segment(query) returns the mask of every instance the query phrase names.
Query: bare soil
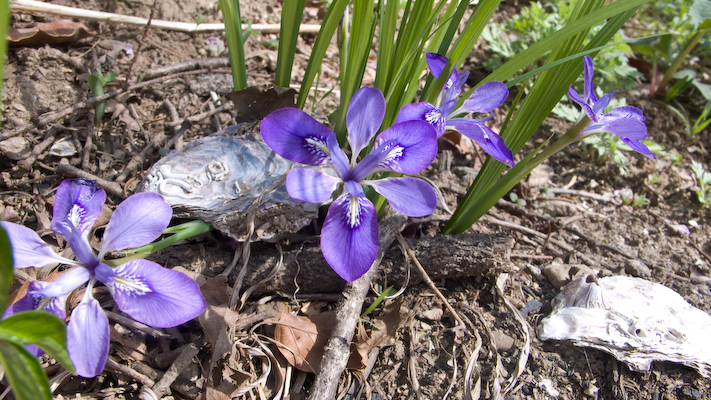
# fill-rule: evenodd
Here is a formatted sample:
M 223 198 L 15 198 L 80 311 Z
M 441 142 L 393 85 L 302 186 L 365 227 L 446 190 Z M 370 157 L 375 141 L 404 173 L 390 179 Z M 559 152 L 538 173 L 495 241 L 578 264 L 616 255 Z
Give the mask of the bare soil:
M 465 398 L 465 375 L 481 377 L 481 398 L 493 398 L 497 376 L 504 382 L 513 374 L 525 344 L 525 335 L 494 284 L 502 273 L 510 274 L 502 294 L 515 308 L 526 311 L 525 320 L 530 336 L 530 355 L 516 386 L 505 397 L 511 399 L 711 399 L 711 381 L 689 368 L 669 363 L 654 363 L 650 372 L 636 372 L 606 353 L 558 342 L 542 342 L 536 335 L 537 322 L 551 312 L 551 301 L 560 291 L 543 272 L 553 262 L 563 265 L 563 278 L 587 267 L 602 276 L 628 275 L 641 277 L 673 288 L 694 306 L 711 313 L 709 211 L 700 208 L 694 192 L 696 184 L 689 167 L 692 157 L 709 169 L 708 130 L 688 139 L 681 121 L 661 104 L 646 97 L 643 89 L 630 93 L 617 93 L 645 111 L 651 139 L 683 155 L 682 162 L 675 165 L 665 158 L 654 161 L 630 153 L 627 173 L 623 176 L 616 165 L 578 144 L 549 160 L 547 167 L 514 190 L 528 204 L 518 208 L 505 199 L 470 230 L 497 238 L 500 247 L 490 270 L 468 274 L 438 274 L 435 284 L 481 335 L 483 343 L 472 371 L 465 370 L 478 341 L 473 333 L 459 338 L 452 318 L 413 268 L 409 285 L 402 276 L 381 274 L 376 283 L 405 289 L 397 299 L 387 301 L 366 318 L 386 325 L 387 339 L 370 348 L 371 365 L 343 376 L 344 391 L 362 379 L 371 399 Z M 194 124 L 173 143 L 174 149 L 236 123 L 240 110 L 224 110 L 200 119 L 195 117 L 230 102 L 223 96 L 231 90 L 229 65 L 220 61 L 195 73 L 168 73 L 163 80 L 109 99 L 105 119 L 93 129 L 93 108 L 77 108 L 62 118 L 40 125 L 46 114 L 80 103 L 91 96 L 86 81 L 88 71 L 116 72 L 119 86 L 157 69 L 186 61 L 215 59 L 227 55 L 209 47 L 208 36 L 225 37 L 221 32 L 193 34 L 83 21 L 97 33 L 69 43 L 10 47 L 3 88 L 2 133 L 34 124 L 13 139 L 13 151 L 0 155 L 0 218 L 36 229 L 46 241 L 54 240 L 49 225 L 53 192 L 62 179 L 74 177 L 66 164 L 114 183 L 108 202 L 111 208 L 132 192 L 153 163 L 166 153 L 165 142 L 176 134 L 175 125 L 189 117 Z M 152 258 L 168 267 L 181 269 L 202 283 L 213 314 L 174 329 L 143 331 L 112 318 L 111 361 L 101 376 L 90 380 L 63 376 L 53 360 L 45 360 L 48 375 L 57 381 L 56 398 L 138 399 L 140 389 L 158 381 L 191 342 L 199 349 L 166 394 L 176 399 L 193 399 L 208 392 L 211 398 L 274 396 L 280 381 L 289 380 L 292 399 L 307 396 L 314 374 L 292 370 L 270 338 L 281 302 L 298 315 L 315 315 L 333 307 L 339 290 L 311 285 L 307 291 L 284 286 L 254 291 L 237 312 L 220 305 L 229 300 L 241 263 L 226 279 L 220 277 L 242 245 L 216 232 L 162 252 Z M 481 164 L 471 143 L 456 138 L 440 142 L 441 153 L 426 174 L 439 184 L 451 208 L 463 194 Z M 276 35 L 255 33 L 247 40 L 246 57 L 249 84 L 267 89 L 273 79 L 277 52 L 269 43 Z M 159 1 L 154 18 L 190 22 L 196 14 L 210 22 L 222 21 L 215 1 Z M 323 117 L 338 105 L 337 92 L 320 98 L 337 84 L 338 54 L 333 46 L 324 62 L 319 95 L 312 111 Z M 148 17 L 153 3 L 141 0 L 117 1 L 69 0 L 69 6 Z M 281 6 L 276 0 L 242 2 L 242 15 L 255 23 L 278 24 Z M 404 233 L 413 242 L 438 237 L 443 222 L 434 218 L 411 222 Z M 278 252 L 273 243 L 257 243 L 252 246 L 253 270 L 276 263 Z M 299 85 L 314 36 L 300 36 L 292 83 Z M 533 145 L 566 128 L 567 122 L 552 117 L 540 128 Z M 651 200 L 648 206 L 622 205 L 615 191 L 627 188 Z M 295 254 L 315 247 L 313 231 L 305 230 L 308 240 L 283 243 L 283 250 Z M 59 142 L 70 142 L 78 152 L 64 157 L 49 154 L 50 147 Z M 23 27 L 54 18 L 13 15 L 12 26 Z M 445 256 L 424 266 L 430 271 L 450 271 L 444 265 L 458 262 Z M 318 6 L 308 7 L 303 22 L 318 23 Z M 402 251 L 394 246 L 387 257 L 402 261 Z M 229 342 L 220 342 L 226 325 L 232 330 Z M 128 43 L 137 51 L 135 61 L 125 54 Z M 317 274 L 302 262 L 298 274 Z M 544 237 L 533 236 L 516 227 L 535 229 Z M 675 225 L 689 226 L 690 234 L 678 233 Z M 610 201 L 597 200 L 589 195 L 607 196 Z M 142 153 L 152 140 L 157 145 Z M 298 268 L 292 260 L 284 268 Z M 255 281 L 248 280 L 241 292 Z

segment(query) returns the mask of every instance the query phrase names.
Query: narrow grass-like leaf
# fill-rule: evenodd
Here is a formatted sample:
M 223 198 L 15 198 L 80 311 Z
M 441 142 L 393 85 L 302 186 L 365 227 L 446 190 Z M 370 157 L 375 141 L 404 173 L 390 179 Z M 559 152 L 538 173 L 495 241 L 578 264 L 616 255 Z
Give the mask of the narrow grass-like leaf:
M 313 47 L 309 62 L 306 68 L 297 101 L 297 107 L 303 109 L 317 72 L 320 68 L 323 58 L 333 36 L 341 20 L 341 18 L 348 3 L 348 0 L 333 0 L 323 21 Z
M 379 0 L 380 26 L 380 30 L 378 38 L 378 48 L 375 86 L 382 91 L 389 85 L 391 77 L 390 72 L 395 59 L 393 54 L 398 13 L 399 9 L 399 0 Z
M 28 352 L 23 346 L 8 342 L 0 341 L 0 361 L 4 368 L 6 377 L 12 388 L 16 398 L 19 400 L 40 400 L 44 399 L 49 400 L 52 398 L 47 377 L 37 358 Z
M 4 312 L 8 305 L 8 296 L 13 280 L 13 256 L 11 244 L 7 233 L 0 224 L 0 314 Z
M 228 45 L 230 62 L 233 79 L 234 90 L 240 90 L 247 87 L 245 58 L 244 55 L 244 43 L 241 25 L 241 18 L 239 4 L 239 0 L 219 0 L 219 5 L 222 12 L 225 25 L 226 40 Z
M 279 41 L 277 62 L 275 78 L 275 85 L 283 87 L 289 87 L 291 80 L 291 74 L 295 53 L 303 12 L 305 5 L 305 0 L 289 0 L 283 2 L 282 9 Z

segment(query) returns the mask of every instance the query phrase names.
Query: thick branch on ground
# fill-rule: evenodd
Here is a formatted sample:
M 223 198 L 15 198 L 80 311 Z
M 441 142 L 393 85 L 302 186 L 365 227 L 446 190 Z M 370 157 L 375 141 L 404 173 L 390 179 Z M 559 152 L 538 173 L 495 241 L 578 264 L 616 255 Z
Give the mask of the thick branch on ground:
M 480 276 L 508 271 L 509 262 L 505 262 L 506 254 L 513 247 L 513 240 L 506 234 L 464 234 L 460 235 L 438 235 L 434 237 L 407 239 L 409 245 L 434 282 L 443 278 L 454 279 L 471 276 Z M 303 245 L 296 244 L 284 248 L 284 266 L 273 279 L 263 284 L 253 292 L 252 297 L 278 292 L 290 296 L 296 292 L 304 294 L 319 293 L 340 293 L 345 286 L 345 281 L 330 268 L 323 257 L 317 242 Z M 259 282 L 267 276 L 279 259 L 279 254 L 273 245 L 268 243 L 254 243 L 247 273 L 244 279 L 243 287 L 249 287 Z M 405 258 L 398 245 L 393 245 L 386 253 L 375 277 L 375 281 L 382 284 L 393 285 L 398 288 L 407 282 Z M 409 284 L 416 284 L 422 282 L 420 274 L 416 273 L 413 268 Z M 155 260 L 161 263 L 160 256 Z

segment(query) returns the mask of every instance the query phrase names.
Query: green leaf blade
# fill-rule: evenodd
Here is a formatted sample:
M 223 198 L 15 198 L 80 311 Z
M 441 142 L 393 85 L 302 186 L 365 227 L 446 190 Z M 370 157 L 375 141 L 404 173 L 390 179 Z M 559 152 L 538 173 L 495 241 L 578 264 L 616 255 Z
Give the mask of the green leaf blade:
M 0 362 L 4 365 L 5 374 L 18 400 L 51 400 L 52 396 L 50 391 L 48 379 L 38 360 L 22 346 L 14 343 L 0 341 Z

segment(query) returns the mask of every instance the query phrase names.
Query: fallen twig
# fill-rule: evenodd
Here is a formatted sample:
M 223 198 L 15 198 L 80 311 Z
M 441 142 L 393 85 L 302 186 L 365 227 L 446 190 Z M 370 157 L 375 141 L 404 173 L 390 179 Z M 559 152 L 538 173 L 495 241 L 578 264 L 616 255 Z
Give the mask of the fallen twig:
M 179 375 L 192 361 L 194 357 L 198 354 L 199 350 L 192 342 L 183 347 L 183 349 L 180 355 L 172 364 L 160 380 L 150 389 L 157 395 L 158 399 L 167 393 L 169 388 Z
M 345 369 L 350 353 L 350 345 L 362 308 L 363 302 L 370 287 L 371 282 L 385 253 L 395 239 L 395 235 L 403 228 L 407 218 L 390 210 L 386 216 L 380 221 L 380 234 L 378 255 L 368 272 L 360 278 L 346 285 L 336 311 L 338 324 L 334 328 L 324 353 L 318 373 L 311 389 L 310 400 L 330 400 L 336 397 L 339 379 Z
M 78 178 L 95 181 L 99 187 L 104 189 L 113 195 L 122 199 L 126 197 L 121 187 L 118 183 L 109 181 L 85 171 L 79 169 L 67 163 L 60 163 L 56 170 L 56 173 L 65 177 L 72 178 Z
M 64 17 L 79 18 L 102 21 L 114 22 L 142 26 L 147 24 L 148 20 L 144 18 L 90 10 L 64 6 L 32 0 L 13 0 L 10 4 L 11 11 L 35 14 L 50 14 Z M 157 20 L 153 20 L 151 23 L 154 27 L 169 30 L 188 32 L 200 32 L 221 31 L 225 29 L 224 23 L 201 23 L 203 24 Z M 251 26 L 243 25 L 242 30 L 250 29 L 254 32 L 260 32 L 264 34 L 276 33 L 280 33 L 280 24 L 252 24 Z M 320 29 L 320 25 L 310 24 L 301 24 L 299 33 L 313 34 L 317 34 Z

